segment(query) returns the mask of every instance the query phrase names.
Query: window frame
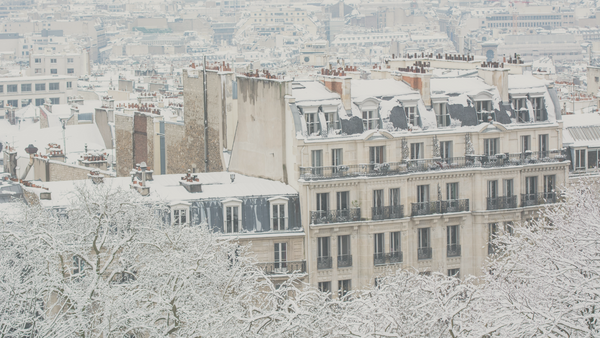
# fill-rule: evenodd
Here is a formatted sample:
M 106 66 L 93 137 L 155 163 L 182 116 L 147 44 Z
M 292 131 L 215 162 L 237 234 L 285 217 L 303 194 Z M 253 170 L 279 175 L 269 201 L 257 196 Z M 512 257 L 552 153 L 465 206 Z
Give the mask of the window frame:
M 289 217 L 288 208 L 289 198 L 282 196 L 278 196 L 269 199 L 270 225 L 272 231 L 279 231 L 288 230 L 289 226 Z M 274 208 L 278 208 L 277 209 L 278 216 L 280 216 L 281 212 L 281 208 L 283 208 L 284 217 L 280 217 L 275 217 L 275 212 Z M 281 228 L 280 223 L 283 222 L 283 228 Z M 277 229 L 274 228 L 277 223 Z
M 175 225 L 181 226 L 186 224 L 190 224 L 190 209 L 191 203 L 185 202 L 176 202 L 170 204 L 171 224 L 173 226 L 177 226 Z M 182 210 L 184 213 L 183 218 L 185 222 L 181 222 L 181 214 Z
M 222 201 L 223 213 L 223 232 L 226 234 L 233 234 L 242 232 L 242 228 L 243 224 L 242 219 L 242 201 L 234 198 L 229 198 L 231 199 L 226 199 Z M 232 212 L 231 227 L 231 231 L 228 231 L 228 221 L 227 214 L 228 208 L 237 208 L 237 231 L 234 231 L 235 227 L 233 216 Z M 231 209 L 232 211 L 235 209 Z

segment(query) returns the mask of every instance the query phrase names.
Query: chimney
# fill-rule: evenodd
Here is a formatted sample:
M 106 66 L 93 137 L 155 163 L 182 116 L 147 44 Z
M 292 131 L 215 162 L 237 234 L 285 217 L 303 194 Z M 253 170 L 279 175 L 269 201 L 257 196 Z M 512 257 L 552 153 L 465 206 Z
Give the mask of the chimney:
M 322 83 L 332 92 L 338 93 L 340 95 L 344 109 L 347 111 L 352 109 L 351 88 L 351 83 L 352 77 L 346 76 L 344 72 L 339 76 L 335 76 L 323 75 L 319 77 L 319 81 Z
M 413 89 L 418 90 L 424 103 L 428 107 L 432 107 L 431 96 L 431 78 L 432 74 L 424 72 L 417 73 L 413 72 L 405 72 L 400 72 L 401 76 L 401 80 L 410 85 Z
M 103 183 L 104 175 L 100 174 L 100 172 L 98 169 L 94 169 L 90 171 L 90 172 L 87 176 L 91 179 L 94 184 L 98 184 Z
M 182 177 L 181 178 L 180 183 L 188 192 L 193 193 L 198 193 L 202 192 L 202 185 L 199 180 L 196 174 L 192 175 L 190 169 L 188 169 L 188 171 L 186 175 Z
M 491 65 L 487 65 L 482 67 L 478 67 L 478 76 L 483 79 L 485 83 L 491 86 L 495 86 L 498 90 L 503 104 L 509 104 L 508 83 L 509 68 L 494 67 Z

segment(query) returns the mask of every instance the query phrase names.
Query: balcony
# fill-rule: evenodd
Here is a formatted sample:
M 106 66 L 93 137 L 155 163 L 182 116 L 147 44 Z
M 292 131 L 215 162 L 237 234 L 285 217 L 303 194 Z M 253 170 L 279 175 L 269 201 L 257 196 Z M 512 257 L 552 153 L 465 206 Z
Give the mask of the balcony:
M 360 212 L 360 208 L 352 208 L 348 210 L 336 210 L 320 211 L 322 210 L 315 211 L 311 211 L 311 224 L 316 224 L 339 223 L 360 221 L 361 216 Z
M 331 269 L 332 267 L 332 257 L 318 257 L 317 260 L 317 269 L 321 270 L 322 269 Z
M 448 245 L 447 248 L 447 257 L 460 257 L 461 255 L 461 245 L 455 244 L 451 245 Z
M 557 196 L 556 192 L 545 192 L 543 193 L 525 194 L 521 194 L 521 206 L 525 207 L 529 206 L 533 206 L 553 203 L 557 203 Z
M 487 197 L 487 210 L 495 210 L 510 209 L 517 208 L 517 198 L 516 194 L 511 196 L 491 197 Z
M 337 262 L 337 266 L 338 268 L 351 267 L 352 265 L 352 255 L 338 255 Z
M 458 199 L 456 200 L 434 201 L 412 203 L 411 208 L 411 216 L 420 216 L 425 215 L 440 214 L 460 212 L 469 211 L 469 199 Z
M 459 157 L 432 159 L 417 159 L 395 162 L 364 164 L 355 164 L 334 166 L 312 167 L 300 167 L 300 178 L 309 181 L 316 180 L 357 177 L 373 177 L 408 174 L 412 173 L 484 167 L 485 168 L 503 167 L 527 165 L 543 163 L 548 163 L 561 162 L 565 160 L 564 154 L 560 151 L 554 150 L 555 151 L 533 152 L 529 151 L 522 153 L 511 154 L 507 153 L 492 155 L 469 155 L 465 157 Z
M 257 265 L 264 270 L 265 274 L 270 275 L 276 275 L 296 273 L 306 273 L 306 261 L 281 261 L 283 262 L 260 263 Z
M 403 205 L 396 205 L 394 206 L 372 207 L 372 220 L 378 220 L 395 219 L 404 218 Z
M 418 260 L 422 260 L 431 259 L 432 257 L 432 248 L 430 247 L 426 247 L 422 248 L 418 248 Z
M 392 264 L 402 263 L 403 259 L 403 254 L 400 250 L 396 252 L 384 253 L 375 253 L 374 256 L 374 265 L 376 266 Z

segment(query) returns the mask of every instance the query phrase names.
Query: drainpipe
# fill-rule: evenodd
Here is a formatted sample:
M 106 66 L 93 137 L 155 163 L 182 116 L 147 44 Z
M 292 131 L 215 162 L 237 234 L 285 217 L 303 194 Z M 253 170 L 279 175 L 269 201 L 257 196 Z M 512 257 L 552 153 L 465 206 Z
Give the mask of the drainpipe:
M 206 62 L 206 56 L 203 56 L 203 92 L 204 114 L 204 152 L 205 172 L 208 172 L 208 165 L 209 161 L 208 154 L 208 123 L 207 118 L 208 120 L 207 103 L 207 85 Z

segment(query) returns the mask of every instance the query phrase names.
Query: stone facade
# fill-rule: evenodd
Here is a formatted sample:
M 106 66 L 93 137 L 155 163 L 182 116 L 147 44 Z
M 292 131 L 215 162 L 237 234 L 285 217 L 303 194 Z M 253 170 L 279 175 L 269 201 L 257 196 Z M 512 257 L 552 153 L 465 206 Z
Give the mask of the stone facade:
M 88 179 L 88 175 L 93 168 L 65 163 L 46 159 L 38 157 L 35 157 L 33 166 L 34 176 L 34 180 L 39 180 L 45 182 L 76 180 L 81 180 Z M 101 173 L 107 177 L 111 175 L 109 172 L 101 171 Z

